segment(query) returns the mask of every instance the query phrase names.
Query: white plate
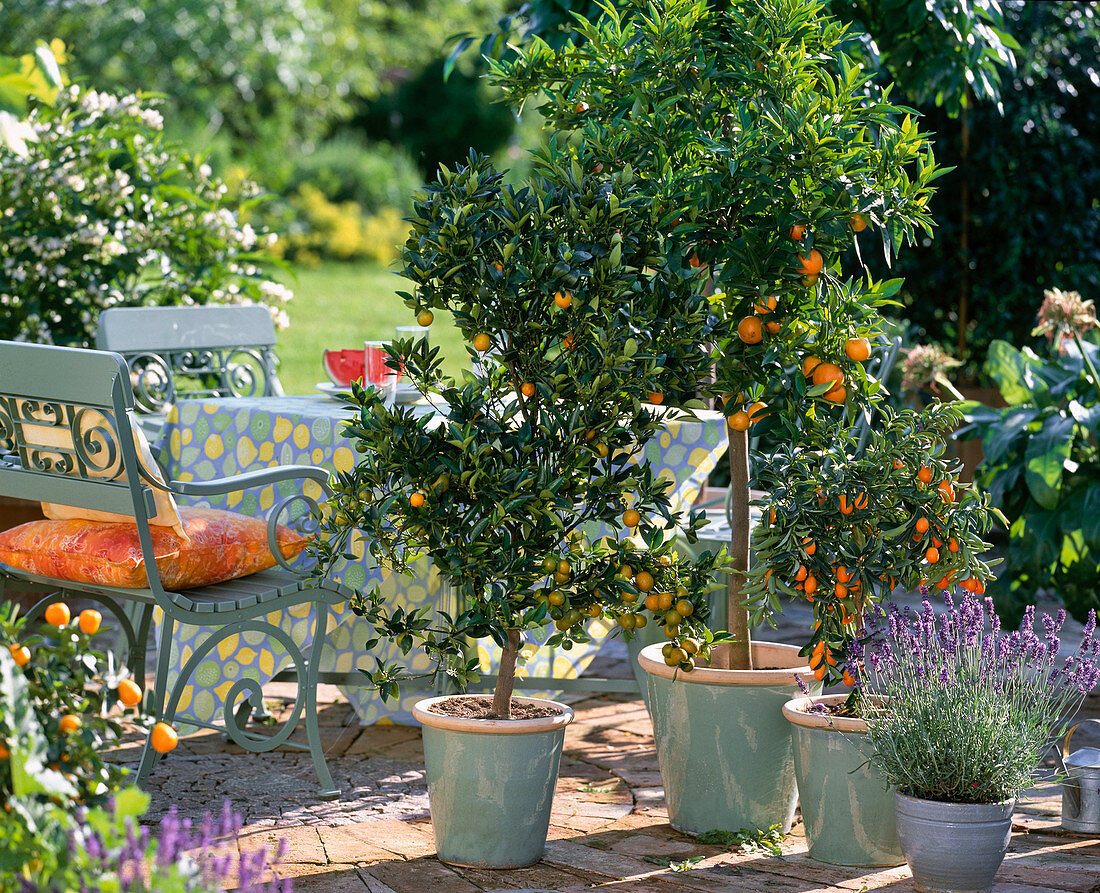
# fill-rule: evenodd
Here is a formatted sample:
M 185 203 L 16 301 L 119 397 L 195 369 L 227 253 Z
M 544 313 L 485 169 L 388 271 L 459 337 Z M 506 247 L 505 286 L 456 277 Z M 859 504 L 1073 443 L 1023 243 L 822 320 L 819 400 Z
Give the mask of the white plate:
M 335 396 L 342 393 L 351 393 L 351 387 L 339 385 L 329 382 L 320 382 L 314 385 L 316 390 L 329 396 Z

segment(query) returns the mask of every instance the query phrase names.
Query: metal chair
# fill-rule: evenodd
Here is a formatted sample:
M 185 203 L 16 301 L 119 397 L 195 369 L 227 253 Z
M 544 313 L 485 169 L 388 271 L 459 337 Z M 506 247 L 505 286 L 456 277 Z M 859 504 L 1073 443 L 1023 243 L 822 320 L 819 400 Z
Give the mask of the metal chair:
M 96 345 L 98 349 L 117 352 L 125 358 L 129 368 L 136 409 L 141 427 L 154 440 L 162 426 L 168 410 L 178 397 L 282 396 L 283 391 L 277 375 L 277 361 L 273 349 L 277 341 L 269 309 L 260 305 L 205 305 L 185 307 L 168 306 L 106 309 L 99 317 Z
M 59 595 L 70 593 L 101 603 L 117 620 L 127 639 L 131 667 L 139 679 L 144 677 L 145 646 L 154 608 L 163 610 L 164 620 L 150 707 L 158 720 L 172 723 L 186 685 L 205 657 L 222 642 L 237 634 L 262 633 L 280 642 L 293 661 L 299 691 L 289 718 L 280 730 L 268 736 L 246 728 L 249 713 L 263 705 L 260 683 L 252 678 L 239 679 L 227 693 L 223 706 L 226 733 L 232 741 L 249 751 L 263 753 L 282 745 L 309 751 L 325 797 L 337 796 L 320 742 L 315 689 L 332 606 L 346 600 L 353 592 L 341 584 L 287 564 L 275 542 L 278 522 L 314 529 L 321 515 L 317 501 L 291 482 L 312 482 L 312 493 L 327 495 L 328 472 L 310 466 L 284 466 L 208 482 L 162 482 L 140 460 L 133 424 L 134 401 L 127 362 L 115 353 L 0 341 L 0 494 L 134 517 L 148 582 L 142 589 L 97 585 L 41 576 L 0 563 L 0 596 L 6 580 L 19 581 L 19 588 L 52 593 L 29 612 L 33 618 Z M 158 573 L 149 519 L 156 514 L 155 490 L 186 496 L 213 496 L 274 484 L 282 498 L 272 509 L 267 525 L 268 543 L 280 567 L 222 583 L 178 592 L 164 590 Z M 173 628 L 177 624 L 213 626 L 215 631 L 184 661 L 170 693 L 167 689 Z M 266 615 L 309 603 L 316 619 L 309 655 Z M 147 743 L 136 779 L 140 785 L 152 769 L 159 755 Z M 306 725 L 306 744 L 288 740 L 300 720 Z M 126 613 L 124 603 L 136 603 L 136 622 Z M 187 718 L 188 724 L 221 728 Z

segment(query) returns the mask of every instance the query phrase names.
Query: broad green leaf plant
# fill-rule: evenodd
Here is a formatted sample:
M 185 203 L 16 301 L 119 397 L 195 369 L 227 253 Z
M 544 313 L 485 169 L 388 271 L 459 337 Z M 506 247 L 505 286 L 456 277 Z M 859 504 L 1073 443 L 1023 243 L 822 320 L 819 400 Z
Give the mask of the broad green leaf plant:
M 900 280 L 874 281 L 860 268 L 847 272 L 841 264 L 878 242 L 888 261 L 919 234 L 932 234 L 928 205 L 934 179 L 947 172 L 935 164 L 930 141 L 910 114 L 870 83 L 870 74 L 841 51 L 847 32 L 813 0 L 743 0 L 718 7 L 694 0 L 632 3 L 629 15 L 607 4 L 598 22 L 578 21 L 579 42 L 557 50 L 535 38 L 510 62 L 494 63 L 494 80 L 516 104 L 533 99 L 558 135 L 584 157 L 592 175 L 610 177 L 629 169 L 638 180 L 667 245 L 667 264 L 697 274 L 696 283 L 721 321 L 712 337 L 713 393 L 721 398 L 730 423 L 733 571 L 729 585 L 730 644 L 714 650 L 711 667 L 751 668 L 749 607 L 759 620 L 762 592 L 749 588 L 749 433 L 769 431 L 797 452 L 816 451 L 851 460 L 857 442 L 847 433 L 859 415 L 878 409 L 883 386 L 865 370 L 871 342 L 882 330 L 882 310 L 902 286 Z M 939 436 L 940 421 L 905 416 L 889 429 L 898 441 L 881 455 L 894 456 L 905 438 Z M 820 636 L 843 643 L 852 632 L 840 623 L 823 632 L 842 612 L 815 602 Z M 829 518 L 807 512 L 794 528 L 801 538 L 824 539 Z M 778 596 L 798 582 L 775 573 L 765 581 L 767 612 L 779 610 Z M 877 503 L 864 518 L 874 526 L 896 526 L 893 507 L 879 516 Z M 839 502 L 835 481 L 824 471 L 818 477 L 828 499 Z M 983 565 L 954 568 L 959 578 L 986 577 Z M 935 473 L 955 490 L 955 467 L 945 463 Z M 773 557 L 763 540 L 756 560 L 766 568 Z M 822 591 L 833 591 L 835 575 L 821 579 Z M 830 665 L 825 678 L 837 682 L 842 672 Z M 929 571 L 934 582 L 951 572 Z M 921 450 L 927 456 L 936 449 L 929 441 Z M 788 552 L 775 556 L 784 570 Z
M 1079 294 L 1049 291 L 1043 308 L 1069 308 L 1068 326 L 1039 325 L 1035 334 L 1050 334 L 1053 348 L 1043 357 L 1030 348 L 1017 349 L 1003 340 L 991 343 L 986 368 L 999 387 L 1005 408 L 991 408 L 975 403 L 966 404 L 967 419 L 974 425 L 968 434 L 981 437 L 984 457 L 977 479 L 1008 518 L 1009 540 L 1005 573 L 991 591 L 1001 611 L 1017 620 L 1041 588 L 1056 593 L 1074 617 L 1084 622 L 1090 609 L 1100 609 L 1097 582 L 1100 575 L 1100 346 L 1086 338 L 1097 322 L 1091 301 L 1081 302 Z
M 507 186 L 486 159 L 473 155 L 455 170 L 445 169 L 415 200 L 402 271 L 414 288 L 404 298 L 425 326 L 438 310 L 449 310 L 466 339 L 474 368 L 460 383 L 442 376 L 438 351 L 423 339 L 392 344 L 393 360 L 438 410 L 432 416 L 385 405 L 376 392 L 355 384 L 349 399 L 358 416 L 346 428 L 361 456 L 355 468 L 337 476 L 325 540 L 317 547 L 322 567 L 365 548 L 382 566 L 401 572 L 425 554 L 461 602 L 455 616 L 428 608 L 411 611 L 385 601 L 377 590 L 360 594 L 350 605 L 405 652 L 419 644 L 459 686 L 472 676 L 477 662 L 467 659 L 467 640 L 490 637 L 503 649 L 491 710 L 496 717 L 509 718 L 517 654 L 526 635 L 554 623 L 550 646 L 587 641 L 585 622 L 607 615 L 626 631 L 660 622 L 688 656 L 709 650 L 707 593 L 725 552 L 687 559 L 673 551 L 674 534 L 682 529 L 690 541 L 705 519 L 671 511 L 668 485 L 643 458 L 645 445 L 662 427 L 667 402 L 703 405 L 692 397 L 710 370 L 707 342 L 720 334 L 720 318 L 701 295 L 694 270 L 666 262 L 667 245 L 643 181 L 627 166 L 602 174 L 593 173 L 593 158 L 552 144 L 535 159 L 536 177 L 524 187 Z M 380 660 L 370 677 L 385 698 L 396 694 L 404 669 Z

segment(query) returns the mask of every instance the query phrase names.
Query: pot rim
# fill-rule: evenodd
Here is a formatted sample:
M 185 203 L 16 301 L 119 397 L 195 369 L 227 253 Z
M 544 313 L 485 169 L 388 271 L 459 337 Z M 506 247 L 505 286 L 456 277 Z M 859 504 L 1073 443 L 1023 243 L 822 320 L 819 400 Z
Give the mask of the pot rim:
M 847 694 L 832 694 L 818 696 L 793 698 L 785 703 L 782 708 L 783 715 L 792 724 L 803 728 L 844 733 L 866 734 L 868 730 L 866 722 L 860 717 L 846 717 L 809 713 L 808 708 L 816 703 L 832 706 L 847 699 Z
M 911 804 L 919 808 L 925 806 L 948 810 L 986 810 L 991 812 L 1008 810 L 1009 814 L 1013 811 L 1016 801 L 1015 797 L 992 803 L 958 803 L 934 800 L 907 795 L 898 790 L 895 795 L 900 808 L 904 803 Z
M 800 655 L 798 646 L 776 643 L 752 642 L 754 662 L 758 658 L 769 662 L 789 665 L 778 669 L 756 670 L 731 670 L 697 667 L 689 673 L 666 665 L 660 652 L 664 643 L 655 643 L 642 649 L 638 657 L 639 664 L 649 674 L 678 681 L 705 684 L 730 685 L 795 685 L 795 674 L 811 679 L 814 672 Z
M 412 711 L 415 718 L 423 725 L 438 729 L 479 734 L 533 734 L 564 729 L 574 718 L 574 711 L 568 705 L 547 699 L 521 696 L 513 696 L 512 701 L 555 708 L 559 713 L 553 716 L 513 720 L 483 719 L 449 716 L 431 711 L 430 707 L 436 703 L 457 698 L 462 699 L 486 696 L 482 694 L 454 694 L 425 698 L 415 703 Z

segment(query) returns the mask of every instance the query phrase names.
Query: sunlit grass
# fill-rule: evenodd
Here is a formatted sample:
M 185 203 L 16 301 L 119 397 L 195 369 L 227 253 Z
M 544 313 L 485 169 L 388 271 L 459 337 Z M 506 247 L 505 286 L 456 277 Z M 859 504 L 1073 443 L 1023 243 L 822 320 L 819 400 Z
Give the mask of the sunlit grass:
M 296 295 L 287 307 L 291 322 L 289 328 L 280 333 L 277 351 L 280 361 L 279 376 L 287 394 L 312 393 L 316 383 L 327 381 L 322 366 L 322 354 L 325 349 L 362 348 L 364 340 L 392 340 L 396 335 L 395 326 L 415 324 L 414 313 L 406 307 L 396 292 L 409 289 L 409 283 L 390 271 L 374 263 L 329 263 L 314 269 L 305 268 L 297 271 L 297 281 L 288 281 Z M 435 318 L 430 334 L 432 344 L 442 349 L 445 373 L 456 375 L 470 364 L 460 335 L 449 313 L 434 310 Z

